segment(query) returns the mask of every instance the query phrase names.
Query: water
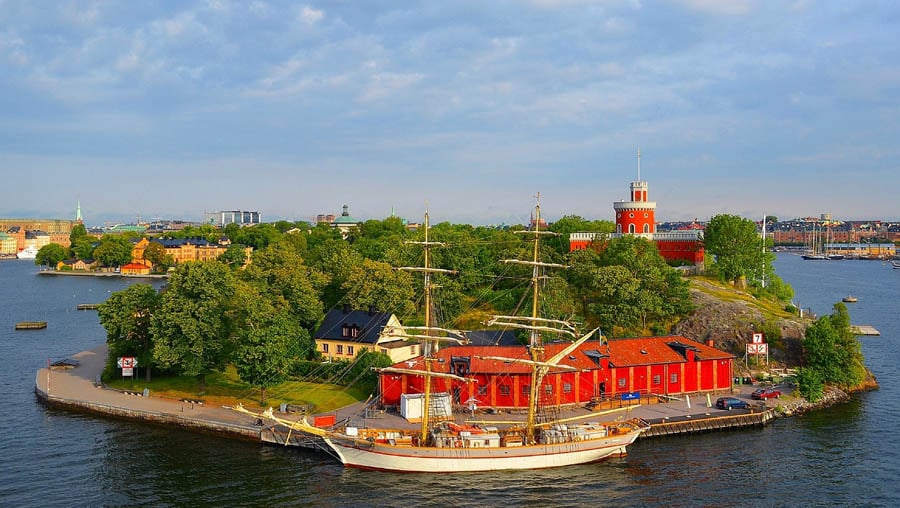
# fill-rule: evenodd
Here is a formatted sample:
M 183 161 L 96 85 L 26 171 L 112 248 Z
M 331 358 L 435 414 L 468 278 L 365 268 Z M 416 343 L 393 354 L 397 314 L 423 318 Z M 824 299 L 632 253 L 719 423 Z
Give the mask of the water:
M 861 338 L 867 364 L 881 382 L 882 390 L 856 396 L 851 402 L 801 417 L 781 419 L 764 428 L 641 441 L 632 446 L 628 457 L 601 463 L 553 470 L 448 475 L 390 474 L 346 469 L 324 454 L 236 441 L 157 426 L 49 409 L 37 402 L 33 392 L 35 371 L 48 361 L 95 347 L 105 339 L 95 311 L 75 311 L 75 304 L 99 302 L 131 280 L 35 276 L 36 266 L 24 261 L 0 261 L 0 384 L 5 414 L 0 419 L 0 506 L 126 506 L 404 506 L 680 506 L 893 506 L 900 502 L 898 439 L 898 382 L 892 375 L 898 362 L 900 326 L 897 303 L 900 271 L 875 261 L 810 262 L 791 255 L 779 255 L 776 270 L 797 292 L 796 302 L 821 314 L 829 313 L 833 304 L 851 292 L 860 302 L 849 306 L 854 324 L 871 324 L 882 331 L 882 337 Z M 47 330 L 13 332 L 16 321 L 48 320 Z

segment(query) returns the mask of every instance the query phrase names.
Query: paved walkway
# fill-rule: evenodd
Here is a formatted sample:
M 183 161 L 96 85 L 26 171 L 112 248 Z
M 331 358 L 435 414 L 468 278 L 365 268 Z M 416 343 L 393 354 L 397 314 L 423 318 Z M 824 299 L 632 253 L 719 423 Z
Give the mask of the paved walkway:
M 252 417 L 221 407 L 214 407 L 158 397 L 142 397 L 96 386 L 95 381 L 104 369 L 107 356 L 106 344 L 92 350 L 79 353 L 71 357 L 79 362 L 78 366 L 71 369 L 60 370 L 41 368 L 36 375 L 36 389 L 53 402 L 82 407 L 86 409 L 121 416 L 141 417 L 140 413 L 146 413 L 149 420 L 168 421 L 194 427 L 204 427 L 207 422 L 214 426 L 233 427 L 237 430 L 253 431 L 258 434 L 259 428 Z

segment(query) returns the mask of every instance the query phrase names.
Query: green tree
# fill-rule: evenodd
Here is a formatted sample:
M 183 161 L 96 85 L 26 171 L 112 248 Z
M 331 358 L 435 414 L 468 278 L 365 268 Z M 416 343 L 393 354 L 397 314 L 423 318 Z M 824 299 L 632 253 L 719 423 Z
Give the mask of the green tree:
M 550 240 L 550 245 L 560 253 L 564 255 L 569 252 L 569 242 L 571 233 L 579 232 L 610 233 L 615 232 L 615 227 L 612 222 L 599 220 L 589 221 L 577 215 L 566 215 L 550 225 L 549 230 L 561 235 L 554 240 Z
M 109 353 L 106 370 L 111 370 L 114 366 L 117 358 L 123 356 L 135 356 L 138 361 L 138 368 L 144 367 L 146 380 L 151 381 L 151 368 L 153 364 L 153 338 L 150 325 L 152 316 L 159 307 L 161 298 L 158 292 L 149 284 L 137 284 L 112 294 L 98 309 L 99 320 L 106 330 Z
M 94 250 L 94 258 L 107 267 L 116 267 L 128 264 L 132 258 L 132 243 L 122 236 L 106 235 L 101 239 L 100 244 Z
M 76 224 L 70 232 L 70 236 L 69 238 L 70 242 L 70 246 L 74 246 L 78 241 L 87 238 L 93 238 L 89 236 L 85 227 L 83 224 Z
M 292 357 L 296 355 L 301 346 L 299 342 L 309 342 L 309 335 L 285 309 L 274 309 L 271 304 L 248 285 L 239 291 L 238 319 L 240 326 L 237 333 L 237 347 L 234 357 L 234 364 L 240 378 L 245 382 L 260 389 L 261 404 L 265 404 L 267 399 L 267 388 L 280 383 L 286 378 Z
M 372 307 L 384 312 L 394 313 L 399 316 L 414 316 L 415 307 L 413 301 L 414 292 L 412 282 L 412 278 L 408 272 L 394 270 L 389 264 L 365 259 L 361 265 L 353 267 L 343 287 L 346 292 L 346 302 L 357 309 L 365 309 Z
M 764 279 L 764 275 L 772 271 L 771 266 L 774 256 L 764 250 L 761 238 L 753 221 L 733 215 L 724 214 L 715 216 L 711 219 L 706 228 L 704 238 L 706 252 L 714 256 L 715 260 L 711 267 L 726 280 L 731 280 L 736 283 L 744 276 L 750 284 L 760 285 Z
M 849 314 L 845 305 L 838 301 L 831 315 L 821 317 L 807 328 L 803 343 L 805 358 L 805 369 L 811 371 L 808 374 L 810 382 L 820 379 L 822 383 L 832 383 L 844 387 L 849 387 L 860 383 L 864 380 L 866 372 L 859 343 L 851 329 Z
M 171 275 L 159 309 L 151 318 L 151 332 L 154 338 L 153 356 L 156 362 L 162 367 L 175 369 L 180 375 L 197 376 L 201 393 L 205 392 L 207 374 L 220 371 L 229 359 L 233 349 L 233 333 L 230 315 L 236 283 L 233 271 L 218 261 L 186 263 L 179 265 Z
M 35 259 L 35 265 L 47 265 L 54 268 L 59 262 L 68 258 L 68 252 L 66 248 L 54 243 L 49 243 L 39 249 Z
M 231 244 L 226 248 L 225 252 L 218 257 L 218 260 L 232 267 L 239 267 L 243 266 L 247 259 L 247 257 L 244 246 L 239 244 Z
M 143 254 L 144 259 L 151 263 L 154 268 L 164 272 L 167 269 L 174 264 L 171 260 L 171 256 L 167 254 L 164 246 L 159 241 L 150 240 Z
M 325 283 L 326 277 L 320 273 L 305 266 L 301 257 L 287 243 L 277 242 L 254 254 L 253 262 L 242 275 L 256 287 L 258 291 L 268 299 L 276 309 L 285 309 L 304 327 L 313 327 L 325 313 L 319 296 L 319 290 Z
M 70 246 L 75 258 L 83 260 L 94 259 L 94 254 L 95 244 L 98 240 L 92 236 L 84 236 L 76 239 Z
M 357 252 L 345 241 L 338 239 L 328 239 L 320 244 L 314 249 L 310 251 L 310 265 L 314 268 L 328 277 L 327 283 L 321 289 L 321 299 L 325 308 L 333 308 L 344 299 L 347 290 L 343 287 L 353 269 L 363 263 L 364 257 Z

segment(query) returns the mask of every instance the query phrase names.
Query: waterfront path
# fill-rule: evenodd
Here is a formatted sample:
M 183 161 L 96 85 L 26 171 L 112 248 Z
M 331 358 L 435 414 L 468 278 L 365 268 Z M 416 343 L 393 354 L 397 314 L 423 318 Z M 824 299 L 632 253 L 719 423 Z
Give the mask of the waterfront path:
M 260 428 L 252 417 L 225 408 L 151 396 L 143 397 L 101 387 L 95 383 L 104 369 L 107 355 L 106 344 L 92 350 L 79 353 L 71 357 L 79 362 L 78 367 L 62 370 L 43 368 L 36 374 L 36 394 L 50 404 L 121 417 L 175 425 L 201 430 L 226 433 L 259 441 Z
M 104 368 L 108 350 L 105 344 L 92 350 L 79 353 L 71 357 L 79 363 L 77 367 L 61 370 L 42 368 L 36 373 L 36 394 L 50 404 L 91 412 L 188 428 L 195 430 L 218 433 L 256 441 L 271 441 L 268 421 L 262 426 L 254 417 L 236 412 L 227 408 L 159 397 L 131 394 L 98 386 L 97 381 Z M 774 416 L 772 409 L 779 404 L 780 400 L 754 401 L 749 397 L 755 385 L 737 385 L 733 395 L 750 403 L 753 409 L 728 411 L 707 406 L 708 397 L 692 396 L 690 405 L 685 397 L 665 403 L 644 404 L 625 409 L 592 411 L 580 406 L 567 411 L 566 418 L 585 416 L 583 421 L 640 418 L 650 423 L 659 432 L 648 432 L 647 436 L 703 431 L 729 427 L 765 424 Z M 359 402 L 333 412 L 337 422 L 347 421 L 360 427 L 370 425 L 389 428 L 417 428 L 418 424 L 409 423 L 395 412 L 364 410 L 364 403 Z M 500 412 L 488 415 L 479 410 L 473 420 L 509 421 L 522 419 L 521 414 Z M 457 414 L 458 418 L 470 417 L 468 411 Z M 719 395 L 711 395 L 708 402 L 713 402 Z M 282 415 L 289 419 L 300 415 Z M 701 425 L 692 424 L 701 421 L 708 422 Z M 781 389 L 786 395 L 790 389 Z

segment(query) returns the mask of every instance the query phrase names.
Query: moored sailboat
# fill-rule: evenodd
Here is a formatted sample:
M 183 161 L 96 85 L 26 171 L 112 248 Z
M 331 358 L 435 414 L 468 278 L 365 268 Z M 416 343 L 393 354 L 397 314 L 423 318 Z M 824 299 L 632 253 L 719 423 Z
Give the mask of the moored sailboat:
M 428 216 L 426 212 L 424 235 L 425 267 L 415 269 L 425 274 L 425 325 L 417 337 L 425 342 L 421 369 L 382 368 L 382 372 L 412 373 L 424 379 L 421 426 L 419 431 L 348 426 L 330 430 L 310 425 L 305 418 L 295 422 L 275 416 L 271 409 L 262 415 L 291 429 L 319 436 L 332 454 L 346 466 L 377 470 L 409 472 L 461 472 L 545 468 L 587 463 L 625 454 L 627 446 L 634 442 L 644 428 L 636 422 L 622 421 L 576 423 L 580 420 L 598 417 L 592 413 L 584 417 L 560 419 L 558 408 L 541 407 L 539 399 L 545 377 L 550 371 L 574 369 L 559 363 L 600 331 L 596 329 L 579 337 L 571 323 L 539 317 L 539 292 L 543 269 L 564 267 L 557 264 L 542 262 L 540 256 L 540 237 L 554 233 L 540 230 L 540 204 L 535 207 L 534 229 L 522 233 L 533 237 L 533 255 L 531 260 L 507 260 L 503 262 L 531 266 L 532 303 L 530 316 L 494 316 L 487 324 L 529 331 L 528 358 L 483 357 L 487 359 L 527 366 L 531 369 L 527 418 L 522 422 L 490 422 L 482 426 L 474 422 L 459 423 L 431 413 L 431 380 L 436 379 L 465 383 L 473 380 L 439 369 L 434 362 L 433 354 L 441 341 L 459 342 L 466 340 L 462 332 L 432 327 L 430 310 L 431 296 L 430 273 L 448 271 L 429 267 L 430 246 L 439 245 L 428 240 Z M 578 338 L 549 358 L 545 358 L 542 334 Z M 254 415 L 240 407 L 236 409 Z

